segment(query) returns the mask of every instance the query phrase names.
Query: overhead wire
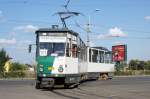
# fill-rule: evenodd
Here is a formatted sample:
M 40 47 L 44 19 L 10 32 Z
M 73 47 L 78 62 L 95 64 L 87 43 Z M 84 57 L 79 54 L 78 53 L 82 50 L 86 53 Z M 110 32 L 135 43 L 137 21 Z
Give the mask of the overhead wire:
M 28 23 L 26 24 L 31 23 L 35 23 L 48 24 L 57 24 L 59 23 L 54 23 L 41 21 L 37 21 L 33 20 L 34 21 L 30 20 L 20 20 L 10 19 L 4 22 L 10 23 L 8 22 L 13 22 L 17 24 Z M 130 31 L 138 33 L 143 33 L 150 34 L 150 31 L 137 30 L 133 29 L 122 28 L 122 30 L 126 31 Z M 106 28 L 107 29 L 114 28 L 110 26 L 98 25 L 100 26 L 96 26 L 100 28 Z M 78 28 L 77 23 L 74 24 L 67 24 L 70 25 L 77 26 Z M 83 24 L 79 24 L 82 25 L 83 27 Z M 98 34 L 97 32 L 96 34 Z M 85 24 L 84 23 L 84 25 L 85 25 Z M 94 25 L 94 27 L 95 27 L 95 26 Z
M 46 22 L 42 21 L 38 21 L 26 20 L 19 20 L 9 19 L 11 20 L 7 20 L 6 22 L 10 22 L 18 24 L 22 24 L 25 23 L 23 24 L 34 23 L 47 24 L 57 24 L 55 23 Z M 13 0 L 11 1 L 0 1 L 0 3 L 4 3 L 8 4 L 11 3 L 9 4 L 18 3 L 24 3 L 22 4 L 33 3 L 29 1 L 31 0 L 22 0 L 24 1 L 17 0 Z M 132 29 L 122 28 L 122 30 L 127 31 L 131 31 L 135 33 L 141 33 L 144 34 L 142 33 L 146 34 L 150 34 L 150 32 L 149 31 L 145 31 Z M 111 26 L 99 25 L 99 27 L 106 28 L 113 28 Z M 150 37 L 138 38 L 140 37 L 135 37 L 133 38 L 142 39 L 150 39 Z M 72 25 L 77 25 L 75 24 L 69 24 Z M 99 33 L 94 33 L 97 34 L 101 34 Z

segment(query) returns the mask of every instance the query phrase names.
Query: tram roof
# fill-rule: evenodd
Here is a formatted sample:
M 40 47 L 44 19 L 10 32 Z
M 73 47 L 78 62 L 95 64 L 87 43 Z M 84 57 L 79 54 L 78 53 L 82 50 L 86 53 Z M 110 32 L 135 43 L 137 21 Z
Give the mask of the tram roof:
M 75 35 L 76 36 L 80 35 L 78 33 L 73 31 L 74 30 L 70 30 L 67 28 L 42 28 L 38 29 L 35 33 L 37 34 L 38 33 L 44 33 L 42 32 L 51 33 L 60 33 L 58 32 L 63 33 L 61 32 L 65 33 L 69 33 Z
M 111 51 L 109 50 L 105 47 L 99 46 L 95 47 L 90 47 L 93 48 L 103 50 L 107 51 Z

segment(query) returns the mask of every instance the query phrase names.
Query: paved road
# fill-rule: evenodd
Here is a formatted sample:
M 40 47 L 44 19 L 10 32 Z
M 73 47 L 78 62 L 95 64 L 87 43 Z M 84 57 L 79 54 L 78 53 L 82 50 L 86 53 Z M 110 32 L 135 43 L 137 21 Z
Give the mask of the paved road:
M 52 91 L 46 90 L 38 90 L 34 89 L 34 80 L 0 80 L 0 99 L 150 99 L 150 77 L 115 77 L 114 79 L 106 81 L 90 81 L 82 83 L 78 88 L 70 89 L 64 89 L 61 87 L 57 87 Z

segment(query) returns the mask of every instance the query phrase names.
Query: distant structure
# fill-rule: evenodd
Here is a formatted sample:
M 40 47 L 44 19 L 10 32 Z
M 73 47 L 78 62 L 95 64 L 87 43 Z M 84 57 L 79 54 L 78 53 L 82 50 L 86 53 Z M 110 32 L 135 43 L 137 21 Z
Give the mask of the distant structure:
M 13 58 L 9 58 L 9 60 L 5 63 L 4 68 L 5 68 L 5 72 L 7 72 L 7 74 L 10 70 L 12 61 L 11 63 L 11 59 Z

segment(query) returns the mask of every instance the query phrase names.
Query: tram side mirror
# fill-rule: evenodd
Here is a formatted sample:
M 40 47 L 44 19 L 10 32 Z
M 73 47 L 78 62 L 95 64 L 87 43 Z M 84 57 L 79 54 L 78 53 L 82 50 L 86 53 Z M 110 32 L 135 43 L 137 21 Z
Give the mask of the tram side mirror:
M 28 48 L 28 52 L 31 53 L 32 47 L 31 43 Z

